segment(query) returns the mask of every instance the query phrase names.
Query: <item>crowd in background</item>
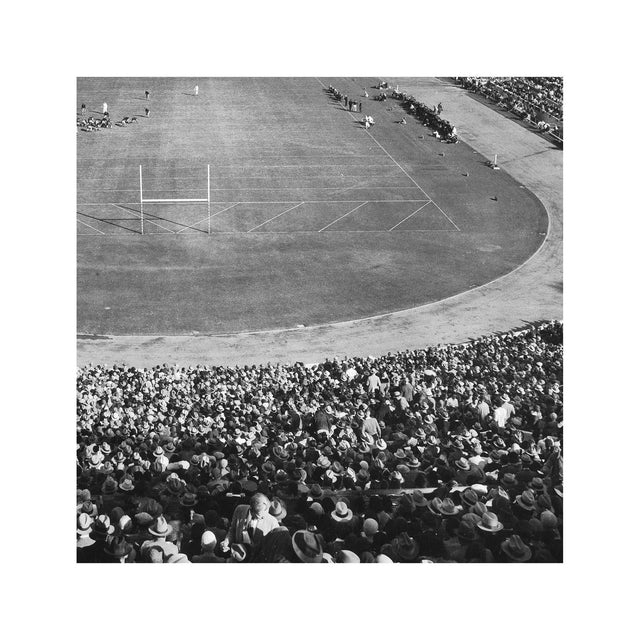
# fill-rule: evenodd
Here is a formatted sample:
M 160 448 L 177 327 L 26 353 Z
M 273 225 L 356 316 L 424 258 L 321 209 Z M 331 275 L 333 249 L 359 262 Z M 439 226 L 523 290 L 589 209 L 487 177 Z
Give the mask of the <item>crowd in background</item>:
M 502 78 L 476 77 L 459 77 L 454 79 L 463 87 L 474 92 L 479 93 L 495 102 L 501 107 L 512 112 L 523 120 L 536 126 L 542 131 L 551 133 L 562 138 L 563 124 L 563 79 L 559 77 L 506 77 Z
M 151 368 L 90 365 L 77 370 L 77 552 L 78 562 L 523 562 L 557 562 L 562 560 L 562 426 L 562 323 L 550 322 L 521 331 L 482 338 L 466 344 L 440 346 L 377 357 L 334 359 L 309 367 L 301 363 L 235 367 L 161 365 Z

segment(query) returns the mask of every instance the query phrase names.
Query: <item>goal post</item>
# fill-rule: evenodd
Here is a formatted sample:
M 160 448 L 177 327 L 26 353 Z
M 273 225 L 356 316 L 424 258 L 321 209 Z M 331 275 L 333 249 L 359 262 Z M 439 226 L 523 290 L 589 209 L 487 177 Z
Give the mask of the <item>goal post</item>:
M 208 234 L 211 234 L 211 207 L 210 165 L 207 163 L 207 198 L 144 198 L 143 191 L 142 165 L 139 165 L 139 183 L 140 207 L 141 235 L 144 235 L 144 203 L 188 203 L 192 202 L 207 203 Z

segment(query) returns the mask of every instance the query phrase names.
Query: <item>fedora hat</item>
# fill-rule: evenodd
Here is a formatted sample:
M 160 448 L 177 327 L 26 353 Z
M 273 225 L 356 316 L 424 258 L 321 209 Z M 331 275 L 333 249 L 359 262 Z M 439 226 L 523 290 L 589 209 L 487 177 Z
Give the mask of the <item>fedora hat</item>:
M 522 508 L 528 511 L 532 511 L 535 510 L 536 501 L 533 493 L 530 489 L 522 492 L 522 494 L 517 496 L 515 502 Z
M 473 489 L 467 488 L 462 495 L 462 501 L 465 505 L 469 507 L 473 507 L 478 501 L 478 495 Z
M 270 461 L 265 461 L 261 466 L 262 471 L 266 474 L 269 475 L 275 473 L 276 469 L 275 465 Z
M 130 476 L 126 475 L 122 479 L 118 486 L 123 491 L 124 491 L 128 492 L 133 490 L 134 489 L 134 485 Z
M 269 509 L 269 513 L 278 520 L 278 522 L 282 521 L 287 515 L 287 510 L 285 505 L 283 501 L 276 497 L 274 497 L 272 501 Z
M 540 516 L 541 525 L 544 530 L 555 530 L 558 526 L 558 520 L 554 513 L 549 510 L 545 510 Z
M 292 537 L 292 545 L 297 557 L 304 563 L 321 563 L 323 559 L 323 555 L 322 540 L 320 536 L 312 532 L 305 530 L 297 530 Z
M 344 472 L 344 468 L 338 461 L 334 461 L 332 465 L 331 464 L 331 469 L 334 473 L 339 475 L 343 473 Z
M 153 453 L 154 457 L 156 457 L 158 458 L 163 456 L 164 455 L 164 451 L 162 447 L 158 445 L 154 451 Z
M 505 473 L 502 479 L 502 484 L 506 486 L 512 486 L 510 487 L 517 486 L 517 483 L 518 485 L 515 475 L 512 473 Z
M 90 500 L 86 500 L 86 501 L 82 503 L 81 512 L 87 514 L 93 518 L 98 514 L 97 506 Z
M 99 540 L 103 540 L 107 538 L 107 536 L 113 534 L 115 527 L 110 522 L 110 518 L 104 514 L 97 517 L 92 524 L 92 531 L 90 535 L 91 538 Z
M 171 454 L 175 452 L 176 448 L 175 443 L 174 445 L 173 441 L 170 441 L 164 445 L 164 451 L 169 454 Z
M 429 500 L 428 507 L 429 511 L 435 515 L 441 515 L 440 511 L 440 507 L 442 503 L 442 500 L 438 497 L 434 497 L 430 502 Z
M 413 502 L 417 508 L 428 506 L 429 502 L 425 496 L 420 489 L 416 489 L 412 492 Z
M 474 524 L 468 521 L 463 520 L 460 524 L 457 535 L 462 541 L 469 542 L 475 540 L 477 536 Z
M 180 504 L 185 507 L 194 507 L 197 503 L 197 498 L 196 494 L 189 492 L 185 492 L 179 500 Z
M 378 438 L 375 442 L 375 447 L 380 450 L 383 451 L 387 449 L 387 445 L 386 441 L 382 438 Z
M 148 529 L 149 533 L 155 537 L 165 537 L 169 535 L 173 530 L 172 526 L 168 524 L 164 516 L 159 516 L 154 522 Z
M 478 501 L 470 507 L 470 513 L 474 513 L 481 517 L 487 512 L 487 508 L 485 504 L 479 501 Z
M 406 460 L 406 465 L 410 468 L 415 469 L 420 467 L 420 462 L 417 458 L 412 452 L 409 456 L 407 462 Z
M 112 477 L 108 476 L 102 485 L 101 490 L 103 494 L 109 495 L 115 493 L 118 487 L 117 481 Z
M 100 445 L 100 450 L 105 456 L 110 454 L 111 453 L 111 449 L 110 445 L 106 442 L 103 442 L 101 446 Z
M 316 465 L 317 463 L 317 466 L 323 469 L 328 469 L 331 465 L 330 461 L 329 460 L 325 455 L 321 455 L 318 459 Z
M 458 460 L 455 461 L 455 465 L 461 470 L 465 471 L 469 471 L 470 469 L 470 465 L 468 460 L 464 457 L 463 457 Z
M 529 486 L 532 490 L 537 491 L 543 491 L 544 489 L 544 485 L 543 480 L 539 477 L 535 477 L 529 482 Z
M 505 527 L 498 519 L 497 515 L 492 512 L 488 511 L 482 515 L 482 519 L 477 526 L 484 531 L 494 533 L 501 531 Z
M 404 532 L 392 541 L 392 548 L 398 558 L 405 561 L 411 561 L 418 557 L 419 550 L 417 542 L 413 538 L 409 536 L 407 532 Z
M 442 515 L 447 516 L 452 516 L 457 514 L 461 507 L 457 507 L 450 498 L 445 498 L 439 506 L 439 511 Z
M 319 484 L 312 484 L 310 488 L 310 495 L 315 499 L 320 499 L 323 497 L 324 493 L 322 489 Z
M 77 534 L 80 535 L 87 534 L 91 531 L 93 522 L 93 518 L 89 514 L 85 513 L 80 513 L 77 519 Z
M 336 505 L 335 509 L 331 513 L 331 518 L 338 522 L 349 522 L 353 517 L 353 513 L 351 509 L 349 509 L 346 503 L 340 500 Z
M 403 460 L 407 458 L 406 454 L 403 449 L 398 449 L 394 454 L 394 456 L 398 459 Z
M 115 558 L 122 558 L 130 554 L 133 548 L 131 544 L 127 543 L 125 537 L 121 535 L 109 535 L 104 548 L 104 552 L 108 555 Z
M 526 562 L 531 558 L 532 554 L 530 547 L 524 544 L 519 535 L 512 535 L 501 543 L 501 549 L 509 558 L 516 562 Z

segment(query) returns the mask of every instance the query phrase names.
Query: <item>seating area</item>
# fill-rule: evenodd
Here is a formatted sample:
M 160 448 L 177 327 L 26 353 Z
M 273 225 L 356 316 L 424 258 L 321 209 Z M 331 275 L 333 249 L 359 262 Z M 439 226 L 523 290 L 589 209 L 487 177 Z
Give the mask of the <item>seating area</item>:
M 548 135 L 561 145 L 563 140 L 563 77 L 512 77 L 500 78 L 478 77 L 458 77 L 454 80 L 464 88 L 481 95 L 495 103 L 500 107 L 512 113 L 531 126 Z
M 77 525 L 79 562 L 554 562 L 562 561 L 562 323 L 552 322 L 467 343 L 365 358 L 335 359 L 311 366 L 300 363 L 236 367 L 160 365 L 149 369 L 118 366 L 86 366 L 77 371 Z

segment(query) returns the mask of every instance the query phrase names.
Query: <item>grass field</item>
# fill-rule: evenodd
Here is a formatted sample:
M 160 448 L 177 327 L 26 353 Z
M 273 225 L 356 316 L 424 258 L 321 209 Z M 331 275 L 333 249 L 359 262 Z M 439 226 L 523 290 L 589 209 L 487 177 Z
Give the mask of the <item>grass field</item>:
M 403 112 L 395 100 L 383 103 L 360 97 L 365 86 L 373 97 L 375 78 L 199 79 L 200 95 L 194 96 L 192 79 L 78 79 L 78 105 L 84 101 L 91 113 L 106 99 L 113 118 L 137 115 L 139 123 L 98 132 L 78 132 L 78 332 L 83 334 L 164 335 L 250 331 L 334 322 L 379 314 L 438 300 L 499 277 L 525 261 L 543 241 L 547 226 L 546 212 L 537 199 L 506 174 L 485 167 L 485 159 L 465 145 L 441 145 L 410 117 L 405 127 L 397 123 Z M 206 164 L 211 166 L 211 216 L 205 203 L 145 203 L 145 235 L 141 235 L 138 166 L 143 165 L 144 198 L 206 198 Z M 330 83 L 363 102 L 363 112 L 374 116 L 377 124 L 367 133 L 354 115 L 330 98 L 323 87 Z M 151 91 L 150 102 L 144 102 L 144 89 Z M 141 117 L 147 105 L 151 108 L 150 118 Z

